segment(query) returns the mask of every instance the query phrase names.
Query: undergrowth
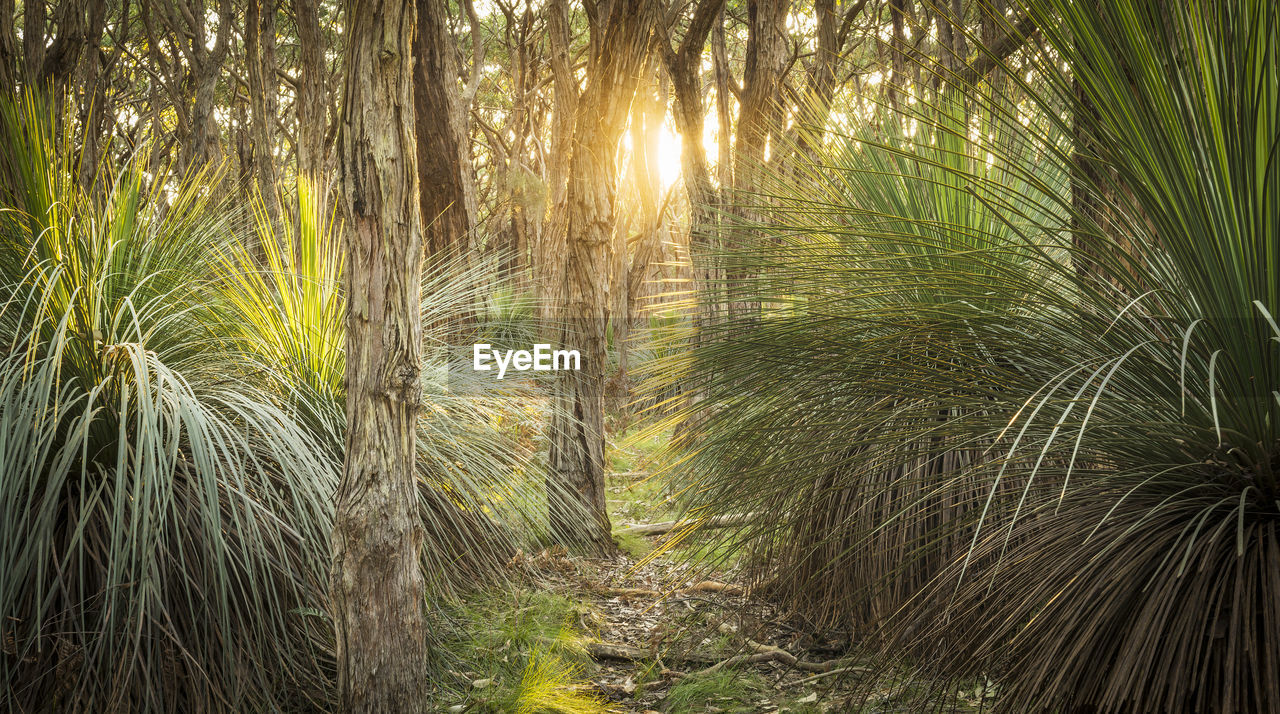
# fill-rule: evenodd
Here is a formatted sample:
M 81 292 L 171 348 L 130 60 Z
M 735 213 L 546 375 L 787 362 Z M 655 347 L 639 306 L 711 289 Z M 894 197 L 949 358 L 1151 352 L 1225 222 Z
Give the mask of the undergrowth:
M 495 590 L 479 594 L 452 613 L 455 636 L 445 645 L 455 679 L 442 695 L 440 702 L 455 711 L 531 714 L 593 714 L 617 711 L 590 691 L 587 677 L 595 666 L 582 646 L 590 611 L 581 603 L 558 594 L 518 589 L 512 591 Z

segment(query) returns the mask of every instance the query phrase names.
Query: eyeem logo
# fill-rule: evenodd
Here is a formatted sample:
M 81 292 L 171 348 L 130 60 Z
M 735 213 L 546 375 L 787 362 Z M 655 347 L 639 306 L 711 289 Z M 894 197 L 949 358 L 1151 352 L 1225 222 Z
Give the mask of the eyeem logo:
M 580 370 L 580 353 L 576 350 L 552 350 L 550 344 L 542 343 L 535 344 L 532 352 L 525 350 L 492 350 L 490 344 L 480 343 L 473 345 L 473 369 L 477 371 L 489 371 L 494 368 L 488 363 L 492 360 L 497 366 L 497 379 L 502 380 L 508 368 L 518 371 L 543 371 Z

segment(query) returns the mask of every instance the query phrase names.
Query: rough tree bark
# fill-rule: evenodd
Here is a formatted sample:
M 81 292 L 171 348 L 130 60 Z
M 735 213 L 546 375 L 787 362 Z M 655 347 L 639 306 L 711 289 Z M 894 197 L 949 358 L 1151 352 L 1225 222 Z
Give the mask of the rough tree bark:
M 609 248 L 615 226 L 616 170 L 615 157 L 641 69 L 644 65 L 657 10 L 653 0 L 614 0 L 593 6 L 586 85 L 576 110 L 565 203 L 568 245 L 565 279 L 565 342 L 581 352 L 581 371 L 560 371 L 557 382 L 557 407 L 552 423 L 548 493 L 549 513 L 553 532 L 570 545 L 600 552 L 612 549 L 604 489 L 604 379 L 609 296 L 608 292 Z
M 0 0 L 0 90 L 7 92 L 12 92 L 17 89 L 19 76 L 18 63 L 17 37 L 15 29 L 15 7 L 14 0 Z
M 780 95 L 783 77 L 790 54 L 786 34 L 786 19 L 790 5 L 789 0 L 748 0 L 748 36 L 739 114 L 733 153 L 733 211 L 744 224 L 751 224 L 761 219 L 756 206 L 761 200 L 757 194 L 765 171 L 770 139 L 774 138 L 773 151 L 779 150 L 776 144 L 782 113 Z M 730 315 L 746 316 L 758 313 L 758 303 L 745 297 L 746 282 L 752 278 L 749 270 L 728 266 L 726 272 Z M 740 245 L 752 233 L 734 230 L 735 242 Z
M 470 230 L 475 220 L 475 202 L 470 153 L 463 102 L 458 87 L 458 69 L 454 54 L 454 42 L 448 26 L 447 6 L 444 0 L 416 0 L 418 23 L 415 45 L 417 64 L 414 76 L 414 98 L 421 214 L 425 225 L 426 252 L 432 261 L 453 261 L 467 254 Z
M 695 257 L 705 255 L 715 242 L 715 219 L 716 193 L 712 183 L 703 138 L 705 115 L 701 76 L 703 51 L 712 28 L 720 19 L 725 0 L 700 0 L 683 39 L 675 49 L 664 43 L 664 60 L 672 82 L 674 97 L 674 116 L 677 129 L 682 138 L 681 168 L 690 206 L 690 251 Z M 715 321 L 714 300 L 708 300 L 714 276 L 709 267 L 704 264 L 694 266 L 694 288 L 698 306 L 697 319 L 706 325 Z
M 318 11 L 318 0 L 294 0 L 294 10 L 299 42 L 299 64 L 298 93 L 296 104 L 298 173 L 313 178 L 318 177 L 324 169 L 325 149 L 325 133 L 327 125 L 326 65 L 324 55 L 325 46 Z
M 762 168 L 770 136 L 779 126 L 781 113 L 780 90 L 789 55 L 785 24 L 790 4 L 789 0 L 749 0 L 748 5 L 748 37 L 734 159 L 735 188 L 740 192 L 748 192 L 756 188 L 758 171 Z
M 690 207 L 689 250 L 693 281 L 694 320 L 695 330 L 691 340 L 693 346 L 708 337 L 710 328 L 719 320 L 718 308 L 719 302 L 715 295 L 719 273 L 707 256 L 718 241 L 716 211 L 719 204 L 719 193 L 713 185 L 703 140 L 705 116 L 701 70 L 704 48 L 715 26 L 723 36 L 724 0 L 699 0 L 684 36 L 677 47 L 672 49 L 669 42 L 662 43 L 663 55 L 673 88 L 675 125 L 682 139 L 681 170 Z M 701 401 L 702 395 L 695 390 L 688 390 L 685 396 L 691 405 Z M 720 101 L 719 112 L 727 111 L 727 101 Z M 717 94 L 724 93 L 727 85 L 717 84 Z M 721 144 L 727 149 L 728 139 L 722 133 Z M 712 59 L 718 75 L 719 60 Z
M 551 149 L 547 173 L 550 190 L 549 201 L 551 208 L 550 218 L 535 249 L 534 263 L 535 281 L 546 318 L 555 318 L 555 306 L 563 304 L 565 242 L 567 214 L 566 197 L 575 115 L 579 100 L 580 88 L 572 70 L 570 51 L 571 36 L 567 0 L 551 0 L 547 5 L 547 34 L 549 50 L 548 60 L 552 73 L 552 108 Z
M 420 556 L 424 532 L 419 514 L 415 465 L 416 420 L 420 409 L 421 330 L 419 309 L 422 237 L 418 200 L 413 103 L 413 39 L 415 12 L 413 0 L 353 0 L 346 15 L 347 46 L 340 146 L 340 189 L 346 222 L 346 354 L 347 424 L 344 472 L 336 497 L 331 580 L 332 613 L 336 631 L 340 708 L 347 712 L 425 712 L 426 626 L 423 607 L 424 583 Z
M 79 178 L 80 185 L 87 188 L 91 185 L 97 173 L 103 145 L 105 118 L 114 114 L 107 105 L 108 98 L 104 90 L 102 40 L 105 28 L 107 7 L 105 3 L 89 3 L 85 19 L 84 33 L 80 41 L 81 49 L 76 52 L 78 59 L 75 71 L 67 74 L 74 77 L 71 86 L 79 88 L 78 119 L 81 140 Z
M 39 0 L 35 2 L 24 2 L 22 38 L 23 48 L 23 70 L 24 80 L 27 85 L 34 86 L 39 82 L 40 74 L 44 61 L 45 41 L 46 9 L 44 0 Z
M 250 109 L 250 131 L 254 174 L 268 214 L 273 222 L 278 222 L 282 214 L 277 192 L 276 160 L 274 154 L 277 111 L 277 66 L 275 54 L 276 14 L 276 0 L 248 0 L 244 34 Z

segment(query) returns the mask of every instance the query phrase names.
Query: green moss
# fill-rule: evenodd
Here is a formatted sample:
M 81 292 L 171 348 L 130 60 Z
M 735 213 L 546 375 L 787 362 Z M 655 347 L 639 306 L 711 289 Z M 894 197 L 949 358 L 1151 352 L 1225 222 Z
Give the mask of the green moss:
M 637 561 L 641 559 L 653 550 L 653 543 L 646 537 L 632 534 L 614 533 L 612 537 L 619 550 Z

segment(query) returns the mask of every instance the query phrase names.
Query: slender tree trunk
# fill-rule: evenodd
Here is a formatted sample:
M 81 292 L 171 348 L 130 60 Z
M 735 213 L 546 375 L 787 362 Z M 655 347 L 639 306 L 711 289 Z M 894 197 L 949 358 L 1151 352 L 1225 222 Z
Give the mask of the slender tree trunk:
M 81 133 L 81 149 L 79 179 L 81 186 L 88 188 L 96 176 L 104 139 L 105 118 L 109 113 L 102 75 L 102 36 L 106 25 L 106 3 L 92 3 L 88 9 L 87 31 L 83 41 L 84 48 L 79 61 L 77 84 L 81 93 L 79 104 L 79 125 Z
M 46 36 L 46 9 L 44 0 L 24 2 L 22 39 L 23 47 L 23 71 L 25 83 L 29 86 L 36 86 L 39 82 L 44 59 Z
M 891 105 L 896 109 L 900 106 L 902 90 L 906 80 L 906 58 L 908 50 L 908 45 L 905 34 L 905 19 L 906 7 L 908 0 L 889 0 L 892 31 L 890 43 L 891 67 L 890 79 L 887 88 Z
M 296 103 L 297 139 L 297 164 L 299 174 L 315 179 L 324 171 L 325 147 L 325 133 L 327 126 L 326 110 L 328 103 L 326 88 L 327 68 L 324 55 L 325 47 L 318 11 L 318 0 L 294 0 L 295 21 L 297 26 L 300 52 L 298 81 L 299 85 Z
M 250 105 L 250 117 L 252 156 L 255 177 L 269 217 L 275 224 L 281 219 L 281 209 L 277 191 L 276 159 L 274 155 L 276 122 L 278 105 L 277 92 L 277 65 L 275 56 L 276 0 L 249 0 L 245 24 L 246 57 Z
M 734 82 L 728 61 L 724 24 L 725 20 L 725 9 L 723 4 L 713 25 L 711 36 L 714 75 L 716 91 L 716 103 L 718 130 L 717 151 L 717 180 L 723 200 L 729 193 L 733 184 L 733 145 L 734 137 L 731 104 Z
M 0 90 L 8 94 L 16 91 L 19 81 L 17 38 L 15 27 L 15 5 L 14 0 L 0 0 Z
M 837 12 L 836 0 L 815 0 L 814 10 L 817 33 L 815 52 L 806 69 L 806 86 L 798 118 L 788 130 L 786 137 L 771 164 L 776 164 L 780 170 L 792 171 L 797 157 L 813 158 L 824 137 L 836 85 L 836 67 L 841 50 L 841 38 L 839 30 L 841 19 Z
M 684 37 L 677 48 L 663 53 L 673 87 L 675 124 L 682 140 L 681 169 L 690 208 L 689 255 L 693 280 L 694 322 L 693 347 L 708 336 L 711 328 L 718 319 L 718 301 L 716 297 L 716 271 L 708 257 L 717 240 L 716 210 L 719 196 L 713 185 L 703 140 L 705 117 L 701 71 L 703 52 L 713 28 L 723 22 L 724 0 L 700 0 Z M 701 401 L 703 395 L 689 389 L 684 396 L 691 405 Z M 726 85 L 718 84 L 717 93 L 728 91 Z M 727 146 L 729 137 L 723 136 L 720 142 Z M 718 68 L 719 62 L 713 58 L 714 65 Z M 696 426 L 690 422 L 685 428 Z
M 458 69 L 454 54 L 454 42 L 448 26 L 447 6 L 444 0 L 416 0 L 418 19 L 414 89 L 420 205 L 425 228 L 425 250 L 432 261 L 452 261 L 468 254 L 470 230 L 476 219 L 471 208 L 475 204 L 470 152 L 463 104 L 458 88 Z
M 572 147 L 576 110 L 579 100 L 579 84 L 571 68 L 569 13 L 566 0 L 551 0 L 547 6 L 547 31 L 550 56 L 549 61 L 553 79 L 551 146 L 547 176 L 550 189 L 549 201 L 551 208 L 549 223 L 542 232 L 534 260 L 535 281 L 544 311 L 544 317 L 560 318 L 553 314 L 555 307 L 563 304 L 565 240 L 567 216 L 566 193 L 568 188 L 569 158 Z
M 761 218 L 758 208 L 761 198 L 757 194 L 765 168 L 771 138 L 775 139 L 771 150 L 776 152 L 779 148 L 776 144 L 781 117 L 780 94 L 783 76 L 789 55 L 785 22 L 790 4 L 789 0 L 749 0 L 748 5 L 748 33 L 747 50 L 733 158 L 733 210 L 744 224 L 752 224 Z M 735 315 L 749 315 L 758 313 L 758 303 L 745 297 L 746 283 L 754 276 L 743 269 L 728 267 L 727 274 L 730 314 Z M 735 230 L 733 234 L 738 247 L 748 247 L 741 242 L 755 231 Z
M 423 232 L 419 212 L 413 104 L 413 40 L 415 9 L 413 0 L 353 0 L 346 15 L 347 45 L 340 148 L 341 197 L 346 219 L 346 353 L 347 427 L 344 472 L 336 497 L 331 586 L 332 610 L 336 633 L 340 707 L 345 712 L 425 712 L 426 629 L 421 554 L 423 530 L 419 512 L 415 460 L 416 421 L 420 409 L 421 331 L 419 306 Z
M 604 381 L 608 311 L 609 249 L 615 227 L 616 170 L 615 157 L 650 40 L 656 8 L 652 0 L 612 0 L 597 6 L 591 33 L 586 89 L 578 101 L 568 173 L 570 178 L 565 198 L 568 235 L 568 252 L 565 276 L 565 342 L 581 352 L 581 369 L 560 371 L 557 383 L 557 410 L 553 419 L 550 455 L 549 514 L 553 532 L 574 546 L 598 552 L 612 549 L 604 489 Z
M 700 0 L 685 36 L 675 51 L 666 53 L 665 58 L 673 89 L 676 127 L 682 138 L 681 167 L 690 206 L 690 252 L 696 256 L 704 256 L 715 240 L 715 194 L 703 141 L 705 114 L 701 75 L 703 49 L 714 24 L 720 21 L 725 0 Z M 709 323 L 714 320 L 714 301 L 708 299 L 713 277 L 705 266 L 694 266 L 695 297 L 699 298 L 699 319 Z

